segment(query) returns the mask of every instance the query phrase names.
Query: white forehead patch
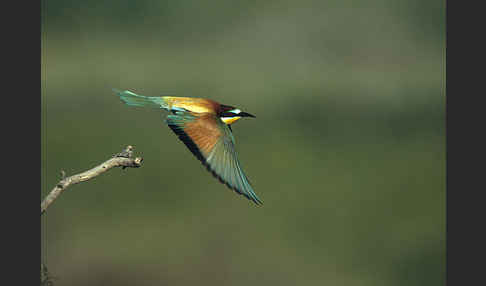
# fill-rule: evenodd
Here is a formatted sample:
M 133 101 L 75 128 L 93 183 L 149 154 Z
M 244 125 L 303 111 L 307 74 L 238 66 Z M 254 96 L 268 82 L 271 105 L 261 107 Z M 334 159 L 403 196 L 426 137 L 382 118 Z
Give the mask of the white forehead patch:
M 234 109 L 229 112 L 232 112 L 236 114 L 242 113 L 240 112 L 242 111 L 238 109 Z

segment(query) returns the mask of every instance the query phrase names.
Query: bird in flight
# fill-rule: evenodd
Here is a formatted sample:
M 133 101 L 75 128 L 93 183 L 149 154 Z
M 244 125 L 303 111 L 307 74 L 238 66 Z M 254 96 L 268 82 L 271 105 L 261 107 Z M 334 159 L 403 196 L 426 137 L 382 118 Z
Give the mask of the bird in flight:
M 128 90 L 122 91 L 114 89 L 114 91 L 124 103 L 130 106 L 150 107 L 163 109 L 172 113 L 167 116 L 165 122 L 186 146 L 219 181 L 237 193 L 244 196 L 258 205 L 263 203 L 255 193 L 239 162 L 234 145 L 235 141 L 232 133 L 231 124 L 244 117 L 256 117 L 232 106 L 224 105 L 209 99 L 186 97 L 163 96 L 155 97 L 138 95 Z

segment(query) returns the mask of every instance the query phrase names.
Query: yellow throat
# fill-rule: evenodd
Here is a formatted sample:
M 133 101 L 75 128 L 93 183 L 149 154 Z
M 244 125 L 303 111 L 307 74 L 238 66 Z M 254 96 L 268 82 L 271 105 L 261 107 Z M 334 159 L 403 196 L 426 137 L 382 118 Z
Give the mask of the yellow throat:
M 225 124 L 229 125 L 240 119 L 242 117 L 236 116 L 232 117 L 221 117 L 221 119 Z

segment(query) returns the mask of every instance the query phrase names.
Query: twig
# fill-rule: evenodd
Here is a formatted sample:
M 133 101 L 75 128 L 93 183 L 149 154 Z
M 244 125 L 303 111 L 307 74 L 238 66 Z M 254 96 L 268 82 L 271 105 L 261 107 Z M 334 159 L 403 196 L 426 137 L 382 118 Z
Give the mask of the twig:
M 122 152 L 115 155 L 113 157 L 99 165 L 91 169 L 86 171 L 69 177 L 65 177 L 65 172 L 61 171 L 62 180 L 57 184 L 45 198 L 41 204 L 41 216 L 53 201 L 65 190 L 71 185 L 86 181 L 91 179 L 107 171 L 112 168 L 117 167 L 122 167 L 123 170 L 127 167 L 136 168 L 140 167 L 143 160 L 141 157 L 131 158 L 133 151 L 133 147 L 129 145 Z

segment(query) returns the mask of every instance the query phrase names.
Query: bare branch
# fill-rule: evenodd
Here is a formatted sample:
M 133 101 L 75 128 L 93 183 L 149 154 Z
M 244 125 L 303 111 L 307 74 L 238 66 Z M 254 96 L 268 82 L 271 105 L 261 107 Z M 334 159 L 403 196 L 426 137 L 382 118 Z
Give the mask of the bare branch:
M 51 191 L 45 198 L 41 204 L 41 216 L 53 201 L 65 190 L 70 186 L 75 184 L 89 180 L 107 171 L 112 168 L 117 167 L 122 167 L 123 170 L 128 167 L 135 168 L 140 167 L 143 160 L 141 157 L 131 158 L 133 151 L 133 147 L 129 145 L 122 152 L 115 155 L 113 157 L 99 165 L 91 169 L 81 173 L 71 176 L 65 177 L 65 171 L 61 171 L 62 179 Z

